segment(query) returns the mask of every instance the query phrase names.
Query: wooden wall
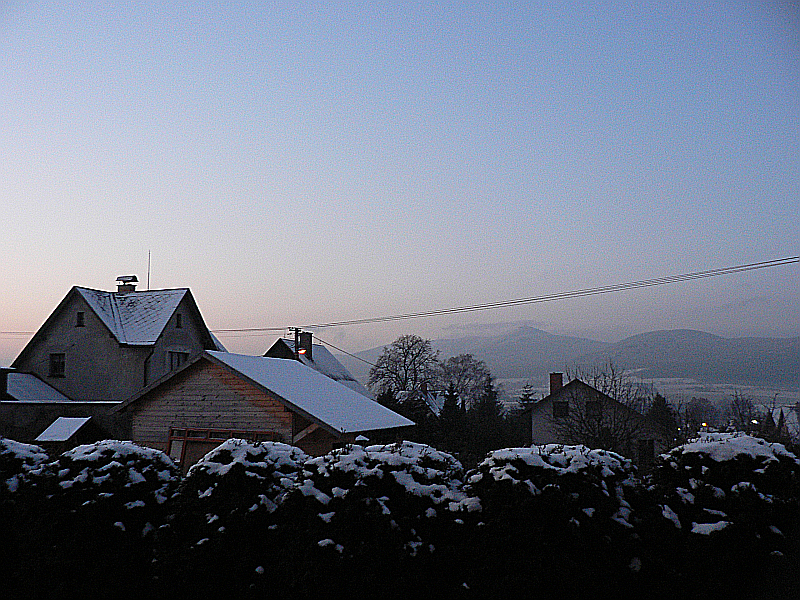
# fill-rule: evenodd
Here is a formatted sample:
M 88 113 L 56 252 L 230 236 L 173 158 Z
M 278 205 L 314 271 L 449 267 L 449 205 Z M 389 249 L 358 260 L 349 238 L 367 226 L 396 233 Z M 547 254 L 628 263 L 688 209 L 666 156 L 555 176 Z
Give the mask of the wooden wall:
M 231 430 L 273 432 L 275 441 L 293 444 L 293 413 L 280 401 L 222 367 L 205 360 L 201 360 L 136 401 L 131 407 L 131 423 L 132 441 L 168 453 L 170 428 Z M 310 454 L 322 454 L 328 451 L 340 440 L 326 430 L 319 429 L 294 444 Z

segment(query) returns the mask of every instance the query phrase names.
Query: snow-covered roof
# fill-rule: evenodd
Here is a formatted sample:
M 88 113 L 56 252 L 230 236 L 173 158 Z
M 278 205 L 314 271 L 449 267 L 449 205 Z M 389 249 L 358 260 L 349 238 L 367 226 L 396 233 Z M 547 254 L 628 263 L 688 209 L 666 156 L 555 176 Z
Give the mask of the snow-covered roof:
M 16 400 L 30 402 L 72 402 L 69 398 L 34 375 L 26 373 L 9 372 L 7 382 L 7 393 Z
M 35 439 L 36 442 L 60 442 L 69 440 L 73 435 L 91 419 L 91 417 L 58 417 L 50 426 Z
M 298 361 L 213 351 L 207 351 L 206 354 L 263 387 L 276 394 L 287 402 L 341 433 L 349 433 L 414 425 L 413 422 Z
M 76 289 L 120 343 L 132 345 L 151 345 L 155 343 L 179 304 L 189 289 L 158 290 L 135 292 L 123 294 L 77 287 Z
M 346 386 L 352 390 L 371 399 L 374 398 L 369 390 L 362 384 L 356 380 L 344 366 L 324 345 L 318 344 L 312 344 L 312 357 L 310 360 L 307 355 L 300 355 L 299 360 L 304 364 L 314 369 L 332 379 Z M 294 352 L 295 346 L 295 340 L 282 338 L 278 341 L 284 342 L 291 352 Z

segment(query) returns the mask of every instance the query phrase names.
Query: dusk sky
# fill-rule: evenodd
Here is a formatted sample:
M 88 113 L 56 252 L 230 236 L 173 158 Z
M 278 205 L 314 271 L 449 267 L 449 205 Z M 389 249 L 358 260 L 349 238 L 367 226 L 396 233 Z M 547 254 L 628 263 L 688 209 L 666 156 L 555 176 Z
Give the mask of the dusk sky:
M 303 325 L 502 301 L 800 255 L 800 8 L 797 2 L 433 2 L 92 2 L 4 2 L 0 8 L 0 200 L 4 225 L 0 241 L 0 364 L 8 364 L 28 341 L 24 332 L 36 331 L 73 285 L 112 290 L 118 275 L 136 274 L 146 290 L 149 251 L 151 288 L 190 287 L 210 329 Z M 524 322 L 550 331 L 609 340 L 656 329 L 692 328 L 727 335 L 800 336 L 800 266 L 794 265 L 599 296 L 387 324 L 329 328 L 318 335 L 351 352 L 389 342 L 403 333 L 448 337 Z M 221 338 L 230 351 L 262 353 L 278 333 Z

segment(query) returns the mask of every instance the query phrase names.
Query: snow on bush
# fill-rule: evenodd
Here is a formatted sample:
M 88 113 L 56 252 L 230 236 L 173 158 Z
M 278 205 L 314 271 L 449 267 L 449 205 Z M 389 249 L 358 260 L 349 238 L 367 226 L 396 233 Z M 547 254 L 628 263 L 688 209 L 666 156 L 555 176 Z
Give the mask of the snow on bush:
M 180 480 L 179 471 L 171 459 L 162 452 L 140 446 L 128 441 L 106 440 L 79 446 L 62 454 L 56 461 L 49 463 L 37 473 L 35 482 L 48 491 L 47 498 L 62 509 L 94 519 L 93 525 L 101 526 L 100 520 L 108 520 L 120 530 L 148 535 L 165 511 L 164 503 L 174 495 Z
M 796 514 L 800 476 L 800 461 L 782 445 L 739 433 L 707 433 L 660 456 L 649 480 L 651 491 L 655 492 L 664 518 L 672 522 L 676 528 L 687 530 L 699 535 L 708 535 L 731 531 L 731 526 L 758 539 L 782 537 L 782 530 L 791 525 L 792 514 Z
M 424 534 L 436 521 L 443 522 L 466 497 L 462 489 L 463 466 L 451 455 L 423 444 L 405 441 L 393 444 L 368 446 L 350 445 L 309 460 L 304 465 L 303 479 L 295 491 L 295 501 L 302 503 L 312 515 L 314 529 L 321 533 L 330 530 L 322 539 L 330 538 L 347 549 L 345 541 L 336 537 L 336 532 L 353 540 L 371 528 L 373 533 L 384 530 L 393 532 L 401 537 L 407 554 L 415 555 L 420 549 L 433 550 L 428 542 L 423 542 Z
M 560 505 L 562 515 L 575 525 L 597 521 L 602 518 L 609 518 L 623 527 L 630 528 L 631 507 L 625 497 L 625 489 L 634 485 L 635 468 L 631 461 L 614 452 L 590 449 L 585 446 L 552 444 L 525 448 L 510 448 L 491 452 L 467 477 L 468 491 L 480 499 L 481 503 L 491 511 L 505 505 L 524 503 L 535 507 L 539 498 L 549 507 L 555 502 Z
M 4 438 L 0 438 L 0 499 L 6 494 L 16 492 L 23 483 L 28 481 L 30 473 L 39 468 L 48 461 L 49 457 L 45 450 L 38 446 L 27 444 Z
M 277 442 L 250 442 L 240 439 L 229 439 L 207 454 L 190 469 L 180 488 L 179 507 L 182 513 L 183 524 L 191 534 L 193 542 L 201 538 L 213 537 L 234 527 L 246 527 L 253 517 L 265 516 L 275 511 L 290 490 L 297 485 L 304 463 L 310 457 L 298 448 Z

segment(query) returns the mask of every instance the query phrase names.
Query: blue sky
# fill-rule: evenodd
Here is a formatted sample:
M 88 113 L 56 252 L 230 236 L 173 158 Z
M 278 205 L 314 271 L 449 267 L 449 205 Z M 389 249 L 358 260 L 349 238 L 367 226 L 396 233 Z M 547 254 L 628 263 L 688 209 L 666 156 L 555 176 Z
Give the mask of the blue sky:
M 210 328 L 286 326 L 460 306 L 631 281 L 800 254 L 800 8 L 789 2 L 408 3 L 290 2 L 6 2 L 0 10 L 0 205 L 6 226 L 0 240 L 0 331 L 35 331 L 73 284 L 112 290 L 116 276 L 135 272 L 144 283 L 150 251 L 152 288 L 191 287 Z M 528 322 L 552 331 L 612 339 L 652 329 L 689 327 L 729 335 L 800 335 L 798 265 L 778 269 L 578 300 L 451 317 L 325 331 L 330 341 L 356 351 L 409 332 L 434 337 L 498 322 Z M 223 339 L 232 351 L 257 352 L 272 343 L 272 335 Z M 0 358 L 16 356 L 25 338 L 0 333 Z

